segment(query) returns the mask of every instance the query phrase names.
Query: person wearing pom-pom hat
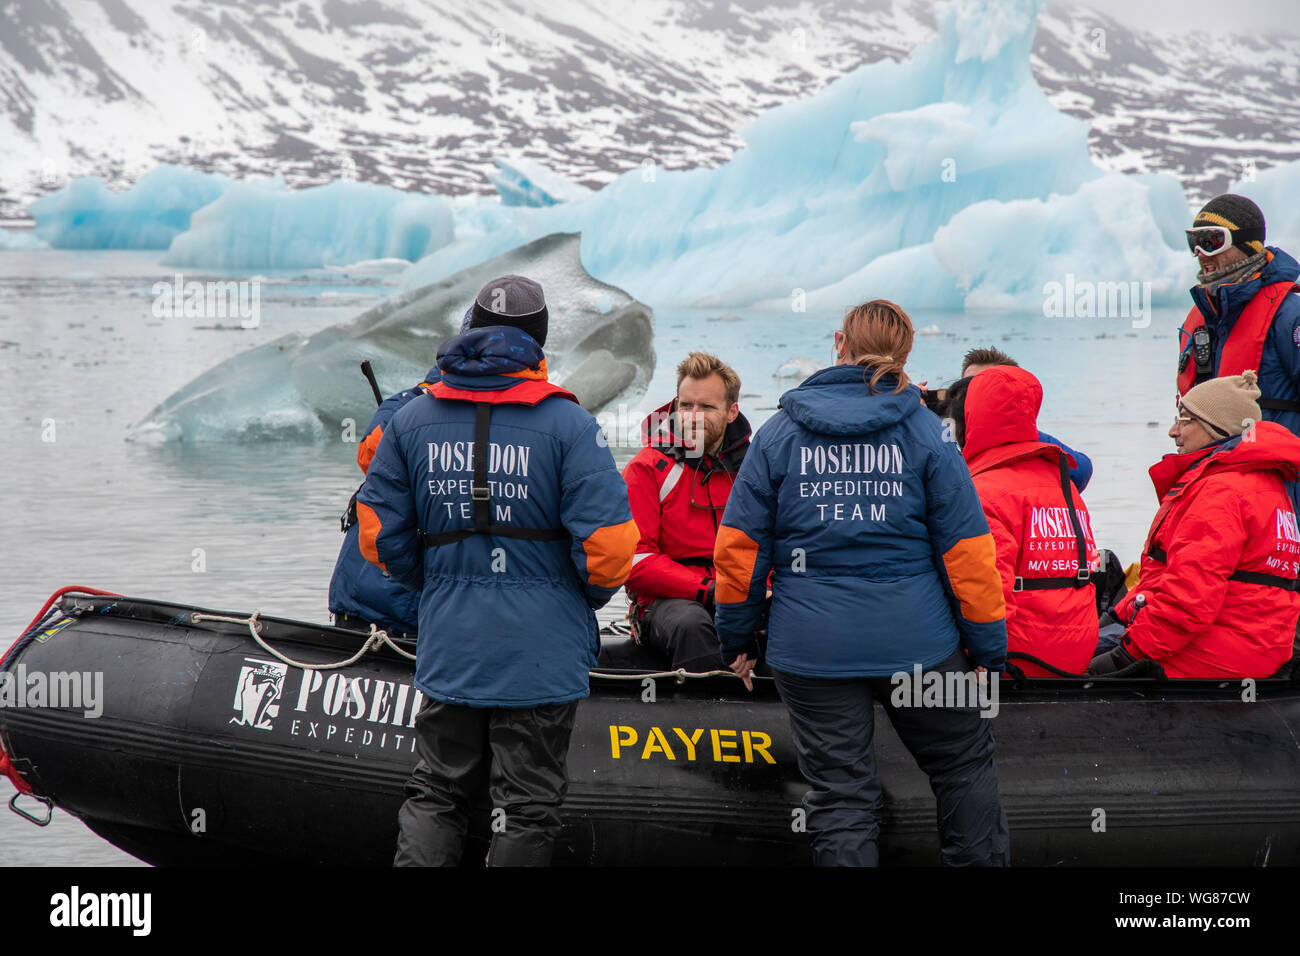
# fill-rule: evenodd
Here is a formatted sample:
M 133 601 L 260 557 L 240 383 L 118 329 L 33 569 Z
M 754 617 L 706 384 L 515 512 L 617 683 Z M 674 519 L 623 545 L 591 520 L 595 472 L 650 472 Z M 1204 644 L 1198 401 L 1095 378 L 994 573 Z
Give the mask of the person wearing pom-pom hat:
M 1191 389 L 1181 400 L 1170 434 L 1179 449 L 1149 469 L 1160 503 L 1144 546 L 1138 583 L 1110 613 L 1127 627 L 1120 645 L 1093 660 L 1088 673 L 1104 676 L 1151 666 L 1138 663 L 1153 660 L 1169 678 L 1270 678 L 1290 660 L 1300 607 L 1296 568 L 1300 558 L 1300 531 L 1287 484 L 1300 477 L 1300 439 L 1277 423 L 1261 420 L 1256 372 L 1248 369 L 1242 374 L 1213 379 Z

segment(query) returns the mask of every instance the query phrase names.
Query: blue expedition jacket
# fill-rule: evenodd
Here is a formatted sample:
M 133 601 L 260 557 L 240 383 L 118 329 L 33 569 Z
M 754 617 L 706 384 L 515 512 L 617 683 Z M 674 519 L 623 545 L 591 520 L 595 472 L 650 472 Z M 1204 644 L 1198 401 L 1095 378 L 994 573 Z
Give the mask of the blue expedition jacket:
M 972 664 L 1002 670 L 1007 643 L 1002 585 L 996 566 L 994 543 L 968 470 L 954 441 L 944 439 L 942 422 L 922 405 L 915 385 L 893 395 L 897 380 L 886 375 L 871 395 L 861 366 L 843 365 L 821 370 L 781 397 L 780 410 L 756 433 L 724 512 L 715 552 L 718 633 L 729 662 L 747 647 L 762 621 L 768 570 L 774 571 L 766 659 L 775 669 L 812 678 L 878 677 L 937 664 L 964 646 Z
M 596 420 L 567 392 L 547 382 L 543 351 L 530 336 L 512 327 L 476 328 L 446 341 L 438 352 L 439 382 L 395 412 L 380 442 L 358 499 L 360 553 L 407 587 L 421 592 L 415 685 L 427 696 L 449 703 L 483 707 L 524 708 L 569 702 L 589 695 L 588 673 L 600 648 L 594 610 L 607 602 L 628 576 L 639 537 L 629 509 L 626 489 Z M 486 534 L 425 548 L 419 532 L 435 534 L 473 528 L 472 485 L 475 402 L 492 403 L 488 477 L 494 521 L 519 527 L 567 531 L 565 541 L 526 540 Z
M 346 532 L 329 586 L 329 610 L 335 614 L 344 614 L 377 624 L 383 629 L 415 635 L 418 627 L 419 594 L 407 589 L 362 556 L 359 545 L 359 524 L 353 523 Z M 410 400 L 422 394 L 425 387 L 439 379 L 440 373 L 435 366 L 422 383 L 388 397 L 377 409 L 358 445 L 357 463 L 365 475 L 386 427 L 392 416 Z

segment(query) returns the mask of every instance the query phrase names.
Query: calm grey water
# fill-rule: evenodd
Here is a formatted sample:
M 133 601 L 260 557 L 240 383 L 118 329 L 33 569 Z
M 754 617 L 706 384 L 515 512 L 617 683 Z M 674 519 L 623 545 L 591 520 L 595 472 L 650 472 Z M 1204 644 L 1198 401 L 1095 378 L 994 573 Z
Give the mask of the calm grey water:
M 384 286 L 328 275 L 276 275 L 262 287 L 262 325 L 253 330 L 199 328 L 211 321 L 153 318 L 151 285 L 173 277 L 152 252 L 0 252 L 0 405 L 8 454 L 0 478 L 0 650 L 9 645 L 56 587 L 74 584 L 231 610 L 252 610 L 308 620 L 327 621 L 327 585 L 340 542 L 337 516 L 359 479 L 353 444 L 148 445 L 125 442 L 126 428 L 172 392 L 221 360 L 292 330 L 309 331 L 352 317 L 388 292 Z M 918 328 L 935 325 L 939 334 L 918 336 L 908 372 L 933 384 L 956 377 L 961 354 L 975 345 L 997 345 L 1039 375 L 1047 394 L 1039 426 L 1092 456 L 1097 472 L 1085 496 L 1099 543 L 1134 561 L 1156 503 L 1145 469 L 1173 446 L 1165 434 L 1173 408 L 1173 355 L 1181 313 L 1157 312 L 1149 329 L 1134 329 L 1128 319 L 1055 320 L 1036 316 L 913 315 Z M 620 463 L 632 456 L 640 417 L 673 395 L 675 363 L 694 347 L 715 351 L 735 366 L 743 379 L 742 408 L 756 427 L 772 413 L 781 392 L 794 384 L 773 374 L 796 356 L 826 365 L 838 316 L 741 312 L 737 321 L 723 321 L 717 312 L 663 311 L 656 314 L 658 364 L 649 392 L 634 407 L 610 412 L 608 430 Z M 61 811 L 50 828 L 39 829 L 0 808 L 0 865 L 134 863 Z M 364 412 L 369 389 L 360 375 L 338 387 L 355 390 Z M 611 605 L 603 618 L 619 616 L 624 607 Z

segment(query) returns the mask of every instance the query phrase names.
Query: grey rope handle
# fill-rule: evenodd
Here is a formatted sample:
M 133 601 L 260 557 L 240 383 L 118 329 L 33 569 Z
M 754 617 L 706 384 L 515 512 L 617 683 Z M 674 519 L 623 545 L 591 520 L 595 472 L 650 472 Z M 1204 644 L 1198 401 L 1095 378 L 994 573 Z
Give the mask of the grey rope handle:
M 244 618 L 207 614 L 196 612 L 191 615 L 192 621 L 196 623 L 203 621 L 217 621 L 247 625 L 250 633 L 256 643 L 266 651 L 282 662 L 305 670 L 331 670 L 349 666 L 371 651 L 376 651 L 385 644 L 407 659 L 415 661 L 416 657 L 394 643 L 387 633 L 372 623 L 370 632 L 365 642 L 353 656 L 345 660 L 327 664 L 315 664 L 298 661 L 288 657 L 269 645 L 260 635 L 259 630 L 261 623 L 258 619 L 261 611 L 254 611 L 251 616 Z
M 347 660 L 326 664 L 315 664 L 298 661 L 288 657 L 269 645 L 259 634 L 261 623 L 258 619 L 261 611 L 255 611 L 248 617 L 244 618 L 196 612 L 190 615 L 193 622 L 216 621 L 246 625 L 255 642 L 267 652 L 282 662 L 306 670 L 331 670 L 350 666 L 372 650 L 376 651 L 385 644 L 407 659 L 414 662 L 417 657 L 395 644 L 386 632 L 372 623 L 370 633 L 362 647 Z M 730 670 L 714 670 L 706 672 L 688 672 L 682 668 L 678 670 L 629 674 L 617 674 L 600 671 L 589 671 L 589 676 L 614 680 L 643 680 L 647 678 L 675 678 L 679 684 L 694 679 L 727 676 L 739 679 L 739 675 Z

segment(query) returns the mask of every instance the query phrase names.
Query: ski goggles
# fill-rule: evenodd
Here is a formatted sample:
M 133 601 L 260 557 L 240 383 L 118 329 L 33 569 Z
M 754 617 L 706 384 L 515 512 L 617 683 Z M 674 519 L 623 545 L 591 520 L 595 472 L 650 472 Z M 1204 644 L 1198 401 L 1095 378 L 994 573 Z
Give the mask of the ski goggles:
M 1189 250 L 1194 254 L 1199 254 L 1207 256 L 1216 256 L 1232 246 L 1232 237 L 1231 232 L 1228 228 L 1220 226 L 1201 226 L 1185 230 Z

